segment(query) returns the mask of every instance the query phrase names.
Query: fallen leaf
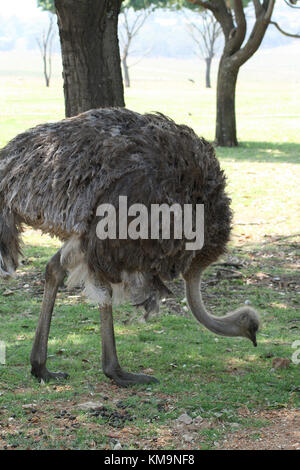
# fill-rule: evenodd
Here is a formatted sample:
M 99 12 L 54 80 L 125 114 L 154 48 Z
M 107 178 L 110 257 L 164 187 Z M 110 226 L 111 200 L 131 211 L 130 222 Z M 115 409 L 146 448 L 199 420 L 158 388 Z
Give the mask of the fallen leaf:
M 291 362 L 289 359 L 285 358 L 275 358 L 272 360 L 272 364 L 273 368 L 278 369 L 285 369 L 289 367 Z

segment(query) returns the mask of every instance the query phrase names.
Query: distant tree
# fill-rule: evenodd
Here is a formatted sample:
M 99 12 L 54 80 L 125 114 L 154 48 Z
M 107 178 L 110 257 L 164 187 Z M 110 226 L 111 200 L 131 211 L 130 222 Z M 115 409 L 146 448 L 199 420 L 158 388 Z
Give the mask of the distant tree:
M 154 5 L 149 5 L 148 0 L 123 0 L 120 15 L 122 21 L 120 23 L 119 34 L 121 50 L 121 56 L 125 86 L 130 88 L 130 82 L 128 58 L 134 41 L 139 32 L 145 23 L 150 14 L 154 11 Z
M 92 108 L 111 106 L 124 106 L 123 86 L 122 79 L 118 38 L 118 17 L 122 0 L 53 0 L 38 0 L 38 4 L 43 10 L 53 11 L 53 5 L 57 14 L 62 54 L 66 116 L 72 116 Z
M 252 0 L 255 14 L 255 22 L 249 37 L 244 44 L 246 35 L 247 23 L 245 12 L 245 8 L 251 2 L 246 0 L 212 0 L 208 1 L 192 0 L 183 0 L 184 2 L 198 6 L 210 11 L 221 25 L 225 41 L 223 52 L 219 66 L 217 86 L 217 106 L 216 135 L 215 140 L 217 145 L 230 147 L 238 145 L 236 129 L 235 100 L 235 93 L 238 73 L 241 66 L 257 51 L 261 44 L 271 20 L 275 4 L 275 0 Z M 286 3 L 295 5 L 298 0 L 285 0 Z M 174 3 L 182 4 L 182 0 L 178 0 Z
M 210 11 L 201 9 L 198 16 L 200 21 L 195 21 L 189 14 L 185 13 L 185 16 L 188 22 L 187 24 L 187 28 L 196 46 L 195 53 L 201 58 L 205 60 L 206 66 L 205 80 L 206 84 L 206 88 L 211 88 L 211 77 L 210 79 L 211 64 L 216 52 L 218 38 L 220 38 L 222 31 L 221 26 Z
M 43 62 L 43 68 L 46 86 L 46 87 L 50 87 L 50 82 L 52 71 L 52 46 L 54 34 L 54 14 L 49 13 L 49 22 L 47 30 L 44 30 L 41 36 L 36 38 L 41 54 Z

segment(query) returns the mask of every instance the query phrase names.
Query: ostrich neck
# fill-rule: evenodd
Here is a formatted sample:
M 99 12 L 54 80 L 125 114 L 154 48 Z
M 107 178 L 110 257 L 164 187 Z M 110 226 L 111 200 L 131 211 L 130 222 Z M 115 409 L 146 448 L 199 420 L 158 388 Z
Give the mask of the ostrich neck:
M 209 314 L 204 305 L 202 299 L 200 287 L 201 283 L 201 269 L 197 272 L 193 272 L 190 276 L 186 277 L 186 294 L 188 303 L 193 314 L 198 321 L 211 331 L 219 335 L 226 336 L 239 336 L 240 332 L 236 321 L 236 317 L 234 314 L 222 317 L 217 317 Z

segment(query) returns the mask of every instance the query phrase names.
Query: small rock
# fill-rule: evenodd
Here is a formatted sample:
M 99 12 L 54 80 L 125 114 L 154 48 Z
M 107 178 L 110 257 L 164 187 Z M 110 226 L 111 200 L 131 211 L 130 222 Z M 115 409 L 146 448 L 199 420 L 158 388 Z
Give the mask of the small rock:
M 185 442 L 191 442 L 193 441 L 195 437 L 194 434 L 184 434 L 182 437 Z
M 117 442 L 117 445 L 116 443 L 113 449 L 114 450 L 122 450 L 122 446 L 120 442 Z
M 193 420 L 193 425 L 194 423 L 197 427 L 198 426 L 203 422 L 203 418 L 199 415 Z
M 88 401 L 90 402 L 85 402 L 76 406 L 80 409 L 85 410 L 90 410 L 95 411 L 100 409 L 103 407 L 103 403 L 95 401 Z
M 2 295 L 5 296 L 9 296 L 14 294 L 14 291 L 8 289 L 4 291 Z
M 177 422 L 184 423 L 182 424 L 188 425 L 192 423 L 193 421 L 193 419 L 187 414 L 185 413 L 181 415 L 177 418 Z
M 148 369 L 144 369 L 143 372 L 143 373 L 148 374 L 153 374 L 154 370 L 150 368 L 146 368 Z
M 247 299 L 246 299 L 244 303 L 247 305 L 251 305 L 251 301 Z
M 23 407 L 22 408 L 26 410 L 36 410 L 36 405 L 32 404 L 25 404 L 21 406 Z

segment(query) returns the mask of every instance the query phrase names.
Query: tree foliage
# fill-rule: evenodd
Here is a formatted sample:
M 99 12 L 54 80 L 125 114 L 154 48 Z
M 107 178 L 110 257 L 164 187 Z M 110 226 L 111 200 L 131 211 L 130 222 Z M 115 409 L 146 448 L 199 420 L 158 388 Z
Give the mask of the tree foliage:
M 37 6 L 40 8 L 44 11 L 48 11 L 54 14 L 56 13 L 54 2 L 54 0 L 37 0 Z
M 172 3 L 168 1 L 170 0 L 123 0 L 121 8 L 121 11 L 125 9 L 133 8 L 136 11 L 149 8 L 150 6 L 152 9 L 161 8 L 170 8 Z

